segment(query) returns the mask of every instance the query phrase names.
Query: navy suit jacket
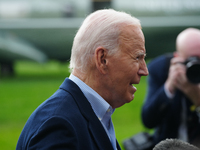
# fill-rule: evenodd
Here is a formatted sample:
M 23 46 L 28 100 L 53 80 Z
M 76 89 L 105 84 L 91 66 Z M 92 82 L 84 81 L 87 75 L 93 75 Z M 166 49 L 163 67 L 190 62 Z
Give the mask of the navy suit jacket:
M 182 102 L 184 97 L 185 99 L 186 106 L 187 112 L 186 111 L 187 119 L 187 123 L 188 131 L 190 131 L 188 135 L 189 136 L 189 140 L 191 141 L 196 137 L 200 135 L 199 131 L 200 127 L 199 119 L 195 111 L 191 111 L 190 107 L 191 107 L 192 103 L 190 101 L 184 94 L 179 91 L 177 91 L 173 99 L 170 100 L 166 95 L 164 89 L 164 84 L 168 76 L 168 72 L 172 55 L 167 54 L 169 55 L 163 55 L 158 57 L 148 64 L 149 75 L 148 78 L 148 92 L 142 110 L 142 120 L 144 124 L 147 128 L 153 128 L 155 129 L 154 138 L 155 144 L 167 138 L 178 138 L 178 131 L 181 120 L 181 116 Z
M 113 148 L 111 143 L 104 128 L 99 120 L 95 114 L 90 104 L 77 85 L 69 79 L 67 77 L 58 90 L 48 99 L 39 106 L 32 114 L 28 120 L 19 138 L 16 149 L 19 150 L 34 150 L 38 149 L 47 150 L 62 150 L 60 149 L 67 150 L 112 150 Z M 116 140 L 118 150 L 121 150 L 118 143 Z

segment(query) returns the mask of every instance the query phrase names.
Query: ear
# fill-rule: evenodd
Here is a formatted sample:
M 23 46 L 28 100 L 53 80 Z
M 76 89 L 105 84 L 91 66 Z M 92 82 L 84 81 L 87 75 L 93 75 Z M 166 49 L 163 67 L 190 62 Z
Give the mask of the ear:
M 98 47 L 95 51 L 95 61 L 97 69 L 103 74 L 105 74 L 107 69 L 107 49 L 106 49 L 103 47 Z

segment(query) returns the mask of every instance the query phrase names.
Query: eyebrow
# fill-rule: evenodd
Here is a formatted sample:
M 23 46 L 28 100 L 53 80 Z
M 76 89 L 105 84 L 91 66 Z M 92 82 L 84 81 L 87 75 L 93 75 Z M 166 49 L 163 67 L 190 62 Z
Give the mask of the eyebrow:
M 141 56 L 147 57 L 146 56 L 147 54 L 143 52 L 140 52 L 136 55 Z

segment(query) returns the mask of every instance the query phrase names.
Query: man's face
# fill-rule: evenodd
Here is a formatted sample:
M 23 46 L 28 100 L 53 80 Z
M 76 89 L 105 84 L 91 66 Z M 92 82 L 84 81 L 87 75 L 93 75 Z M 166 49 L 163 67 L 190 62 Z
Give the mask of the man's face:
M 133 100 L 136 89 L 132 84 L 137 84 L 140 82 L 141 76 L 147 76 L 148 72 L 144 58 L 145 58 L 146 53 L 144 43 L 144 37 L 142 32 L 140 28 L 132 30 L 134 28 L 130 26 L 125 29 L 125 30 L 121 35 L 121 37 L 119 41 L 120 43 L 120 49 L 118 53 L 113 56 L 110 56 L 109 61 L 110 61 L 109 66 L 109 70 L 107 83 L 108 87 L 109 102 L 111 106 L 115 108 L 120 107 L 120 106 Z

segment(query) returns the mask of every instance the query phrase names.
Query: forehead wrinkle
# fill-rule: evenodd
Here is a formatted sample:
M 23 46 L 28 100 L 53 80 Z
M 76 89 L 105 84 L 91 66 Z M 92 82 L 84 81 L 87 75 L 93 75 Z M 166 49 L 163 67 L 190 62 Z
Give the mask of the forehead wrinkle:
M 125 36 L 123 35 L 120 36 L 119 41 L 119 47 L 122 49 L 128 50 L 135 49 L 135 50 L 139 49 L 143 49 L 143 47 L 144 47 L 142 42 L 140 41 L 139 37 L 135 36 L 137 35 L 130 36 L 132 35 L 128 35 L 126 34 Z
M 137 28 L 134 28 L 134 26 L 126 26 L 126 28 L 123 28 L 122 32 L 121 32 L 118 41 L 119 39 L 119 48 L 126 53 L 130 53 L 128 54 L 132 56 L 130 57 L 134 57 L 132 55 L 136 56 L 137 55 L 145 55 L 143 56 L 147 55 L 144 53 L 146 52 L 145 48 L 143 35 L 141 29 Z M 139 53 L 139 54 L 136 53 L 140 52 Z
M 136 43 L 138 39 L 138 30 L 140 30 L 140 29 L 133 25 L 123 25 L 121 28 L 121 32 L 119 36 L 119 42 L 120 44 L 127 43 L 132 43 L 132 42 Z

